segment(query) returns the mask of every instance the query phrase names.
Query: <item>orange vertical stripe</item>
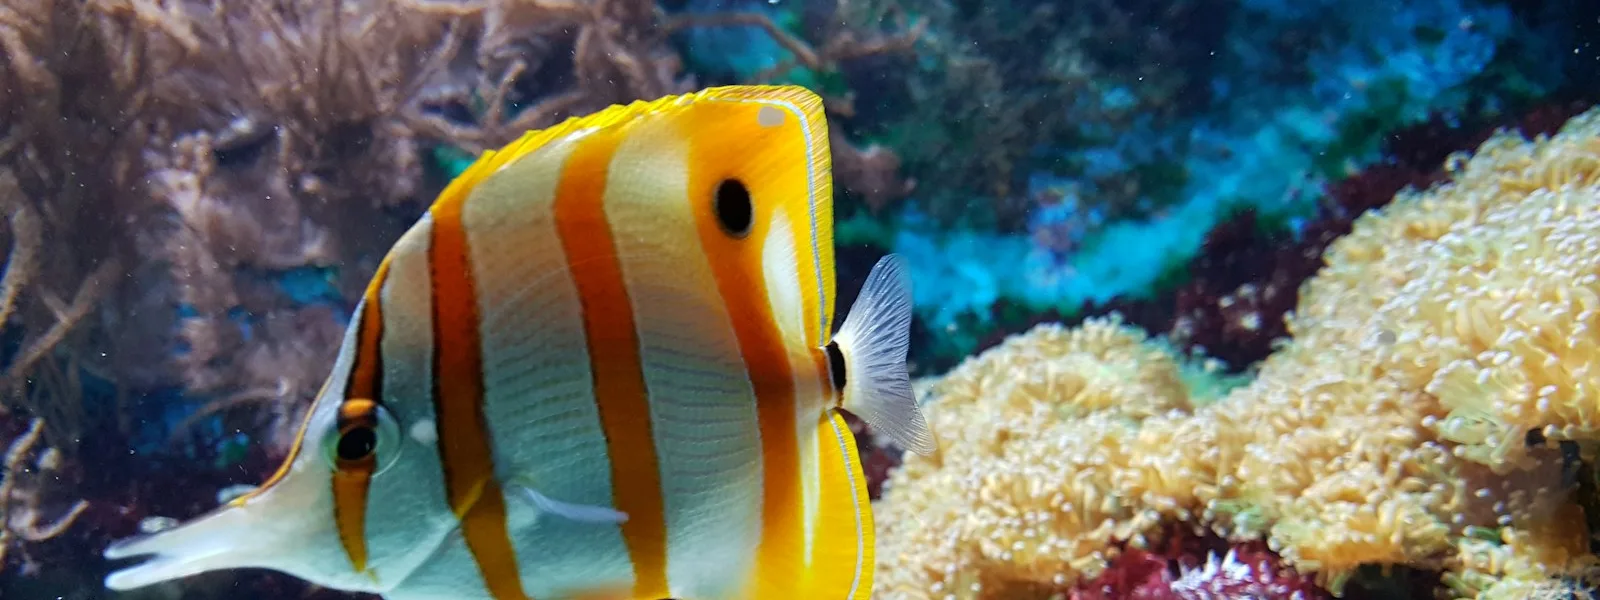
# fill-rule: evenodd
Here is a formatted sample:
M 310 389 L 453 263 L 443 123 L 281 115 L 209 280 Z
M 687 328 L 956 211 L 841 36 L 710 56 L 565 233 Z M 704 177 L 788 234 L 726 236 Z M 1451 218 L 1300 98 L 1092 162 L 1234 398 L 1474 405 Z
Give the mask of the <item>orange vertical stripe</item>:
M 761 281 L 756 277 L 741 277 L 729 264 L 716 268 L 719 287 L 728 306 L 756 393 L 761 432 L 764 485 L 762 512 L 763 533 L 757 551 L 755 582 L 779 586 L 779 590 L 795 590 L 803 581 L 797 581 L 804 556 L 804 496 L 801 484 L 799 449 L 796 425 L 796 397 L 792 372 L 786 351 L 767 304 L 764 286 L 749 283 Z M 770 593 L 778 590 L 757 588 Z
M 484 386 L 475 284 L 470 263 L 467 234 L 463 226 L 461 212 L 469 191 L 464 190 L 443 197 L 431 208 L 433 237 L 429 252 L 433 299 L 433 323 L 436 347 L 434 358 L 433 396 L 439 431 L 438 449 L 444 473 L 448 500 L 461 522 L 462 535 L 479 568 L 490 595 L 497 600 L 525 600 L 516 555 L 507 530 L 504 496 L 494 476 L 493 453 L 483 414 Z
M 375 426 L 377 405 L 381 402 L 382 357 L 380 343 L 384 332 L 380 292 L 387 278 L 389 263 L 387 256 L 380 264 L 367 288 L 357 330 L 351 369 L 341 401 L 337 431 L 340 436 L 352 426 Z M 368 551 L 365 535 L 365 524 L 371 479 L 377 465 L 376 457 L 370 456 L 358 461 L 337 461 L 333 479 L 334 517 L 341 542 L 356 572 L 363 572 L 367 569 Z
M 804 557 L 804 497 L 801 485 L 796 416 L 796 392 L 788 352 L 772 311 L 764 281 L 762 242 L 769 236 L 777 203 L 761 193 L 771 190 L 770 181 L 758 178 L 750 182 L 756 205 L 756 221 L 750 235 L 739 241 L 724 234 L 710 211 L 711 199 L 723 177 L 765 174 L 728 172 L 716 168 L 737 168 L 747 165 L 749 148 L 710 140 L 692 145 L 689 164 L 694 165 L 688 186 L 690 201 L 701 207 L 696 210 L 698 231 L 721 296 L 727 308 L 757 399 L 763 469 L 762 528 L 753 581 L 757 594 L 796 593 Z M 756 123 L 754 106 L 750 108 L 750 123 Z
M 363 312 L 361 316 L 351 374 L 346 386 L 345 399 L 358 398 L 381 402 L 381 341 L 383 333 L 383 325 L 381 301 L 381 291 L 387 279 L 391 259 L 386 257 L 379 265 L 364 295 Z
M 630 517 L 620 525 L 635 571 L 634 598 L 663 598 L 669 594 L 666 570 L 666 530 L 661 486 L 635 320 L 603 204 L 609 162 L 626 127 L 604 130 L 581 142 L 569 158 L 558 192 L 554 208 L 559 237 L 580 297 L 597 405 L 611 463 L 615 508 Z

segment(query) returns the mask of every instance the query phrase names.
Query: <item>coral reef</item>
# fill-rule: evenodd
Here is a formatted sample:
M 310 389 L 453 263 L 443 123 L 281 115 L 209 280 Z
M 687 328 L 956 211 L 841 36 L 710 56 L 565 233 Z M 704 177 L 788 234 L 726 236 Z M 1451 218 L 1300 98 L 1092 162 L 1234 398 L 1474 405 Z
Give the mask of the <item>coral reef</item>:
M 107 537 L 132 534 L 141 518 L 190 516 L 210 508 L 228 486 L 258 482 L 289 443 L 298 415 L 323 379 L 355 298 L 393 239 L 417 217 L 460 159 L 531 129 L 610 105 L 699 87 L 672 41 L 676 34 L 701 28 L 756 26 L 791 52 L 796 67 L 826 76 L 847 63 L 908 50 L 920 27 L 858 29 L 824 14 L 826 26 L 799 36 L 752 14 L 669 15 L 647 0 L 496 2 L 363 1 L 336 3 L 295 0 L 273 3 L 21 0 L 0 7 L 0 212 L 7 218 L 0 245 L 10 248 L 0 289 L 0 441 L 19 443 L 17 465 L 0 478 L 17 502 L 5 505 L 13 567 L 45 566 L 36 580 L 70 588 L 95 578 L 69 572 L 89 564 Z M 869 203 L 887 203 L 910 190 L 894 154 L 880 145 L 854 143 L 834 131 L 840 186 Z M 70 544 L 34 544 L 50 523 L 73 524 Z M 843 116 L 853 110 L 847 87 L 830 94 L 830 110 Z M 300 589 L 273 577 L 245 576 L 261 589 Z M 27 595 L 66 595 L 61 587 L 23 591 Z M 55 477 L 35 476 L 46 463 Z
M 1196 256 L 1176 274 L 1170 284 L 1151 291 L 1149 297 L 1121 296 L 1102 303 L 1086 302 L 1074 311 L 1054 309 L 1035 311 L 1000 298 L 990 310 L 989 327 L 977 343 L 979 351 L 998 345 L 1004 338 L 1049 321 L 1073 325 L 1087 318 L 1115 313 L 1147 331 L 1164 333 L 1179 348 L 1198 351 L 1225 363 L 1231 372 L 1243 372 L 1269 355 L 1277 341 L 1288 335 L 1283 318 L 1294 306 L 1300 285 L 1322 267 L 1321 257 L 1329 244 L 1350 231 L 1354 220 L 1368 211 L 1386 205 L 1404 188 L 1424 189 L 1445 179 L 1444 160 L 1450 153 L 1472 150 L 1504 127 L 1530 137 L 1553 134 L 1569 119 L 1595 103 L 1591 101 L 1560 100 L 1542 103 L 1519 114 L 1464 121 L 1437 115 L 1420 124 L 1398 130 L 1384 139 L 1384 160 L 1325 186 L 1316 214 L 1293 232 L 1259 216 L 1254 209 L 1241 210 L 1209 230 Z
M 138 120 L 153 108 L 148 91 L 151 64 L 142 57 L 146 49 L 126 19 L 89 9 L 83 3 L 52 0 L 23 0 L 0 7 L 0 144 L 0 210 L 6 221 L 0 244 L 7 248 L 0 298 L 0 446 L 7 448 L 0 466 L 0 572 L 38 573 L 46 564 L 36 556 L 37 545 L 62 535 L 86 510 L 76 461 L 86 450 L 85 432 L 103 419 L 104 406 L 90 406 L 84 387 L 85 373 L 114 371 L 123 360 L 107 356 L 116 341 L 111 331 L 131 316 L 98 309 L 103 300 L 126 292 L 128 281 L 120 276 L 132 239 L 122 227 L 123 219 L 136 219 L 148 205 L 140 195 L 138 160 L 144 133 Z
M 1215 474 L 1195 472 L 1217 444 L 1203 423 L 1154 431 L 1150 422 L 1185 424 L 1195 405 L 1176 356 L 1147 343 L 1143 333 L 1112 320 L 1092 320 L 1075 330 L 1046 324 L 968 362 L 932 385 L 926 407 L 940 446 L 933 457 L 909 457 L 890 478 L 878 508 L 880 573 L 877 584 L 880 597 L 1043 598 L 1084 578 L 1099 577 L 1115 543 L 1158 533 L 1165 523 L 1187 518 L 1202 506 L 1201 494 L 1216 496 L 1216 485 L 1198 485 Z
M 1183 94 L 1191 101 L 1204 94 L 1210 61 L 1203 59 L 1223 34 L 1229 3 L 1201 0 L 1126 3 L 1030 1 L 1001 3 L 934 0 L 898 2 L 894 6 L 930 19 L 929 35 L 923 37 L 918 60 L 904 69 L 904 78 L 878 87 L 883 102 L 904 109 L 891 112 L 881 108 L 883 137 L 903 154 L 909 168 L 924 184 L 920 204 L 939 221 L 987 223 L 1006 231 L 1021 231 L 1033 206 L 1027 183 L 1032 173 L 1042 168 L 1075 174 L 1073 195 L 1092 197 L 1115 214 L 1130 211 L 1158 183 L 1134 170 L 1170 158 L 1161 146 L 1129 147 L 1119 139 L 1133 132 L 1165 128 L 1178 113 L 1200 109 L 1204 102 L 1177 102 Z M 1062 158 L 1051 150 L 1074 145 L 1096 149 Z
M 1148 388 L 1147 381 L 1183 381 L 1171 355 L 1157 349 L 1126 350 L 1139 334 L 1096 320 L 1070 332 L 1049 324 L 999 346 L 935 383 L 927 409 L 942 446 L 932 458 L 909 457 L 885 487 L 879 556 L 883 597 L 1041 597 L 1102 573 L 1121 547 L 1144 548 L 1167 526 L 1181 525 L 1239 542 L 1264 541 L 1283 561 L 1337 593 L 1363 565 L 1405 566 L 1445 572 L 1446 592 L 1461 598 L 1522 598 L 1536 590 L 1564 590 L 1597 569 L 1568 471 L 1563 443 L 1575 443 L 1592 460 L 1597 413 L 1584 408 L 1590 390 L 1597 389 L 1594 329 L 1600 308 L 1600 109 L 1572 119 L 1558 135 L 1529 142 L 1509 132 L 1491 138 L 1471 157 L 1453 155 L 1445 165 L 1449 180 L 1426 191 L 1403 191 L 1388 207 L 1366 214 L 1326 252 L 1324 269 L 1304 286 L 1287 327 L 1293 341 L 1267 359 L 1254 380 L 1215 402 L 1194 402 L 1190 386 Z M 1110 396 L 1103 410 L 1086 412 L 1084 398 Z
M 1195 349 L 1228 364 L 1231 371 L 1242 371 L 1270 354 L 1276 342 L 1287 335 L 1283 318 L 1294 306 L 1299 285 L 1322 268 L 1322 254 L 1331 243 L 1350 232 L 1354 221 L 1368 211 L 1385 205 L 1404 189 L 1424 189 L 1447 178 L 1443 166 L 1449 153 L 1473 150 L 1503 127 L 1530 138 L 1557 133 L 1562 124 L 1593 103 L 1568 101 L 1542 104 L 1515 118 L 1500 117 L 1466 122 L 1448 122 L 1440 115 L 1385 137 L 1384 160 L 1327 186 L 1316 216 L 1308 219 L 1298 232 L 1283 231 L 1259 220 L 1252 209 L 1214 227 L 1183 274 L 1187 280 L 1167 294 L 1149 300 L 1119 299 L 1100 307 L 1086 307 L 1080 315 L 1115 310 L 1128 316 L 1129 321 L 1151 331 L 1163 331 L 1179 347 Z
M 27 558 L 27 549 L 21 544 L 41 542 L 58 536 L 70 526 L 89 505 L 82 499 L 69 502 L 60 507 L 53 506 L 61 501 L 47 494 L 61 491 L 60 474 L 63 459 L 59 451 L 40 445 L 44 430 L 42 419 L 32 419 L 25 430 L 11 437 L 0 464 L 0 565 L 8 564 L 8 551 L 14 546 L 21 546 L 22 555 L 17 559 L 24 573 L 37 571 L 40 567 Z
M 1167 23 L 1160 14 L 1134 22 L 1133 29 L 1099 28 L 1082 38 L 1061 37 L 1079 45 L 1090 67 L 1122 64 L 1114 60 L 1096 61 L 1098 49 L 1163 46 L 1139 36 L 1171 35 L 1184 43 L 1216 34 L 1221 40 L 1172 60 L 1149 59 L 1144 83 L 1126 86 L 1133 103 L 1126 114 L 1095 115 L 1094 95 L 1053 89 L 1049 97 L 1066 99 L 1050 115 L 1029 115 L 1031 87 L 988 99 L 965 84 L 950 103 L 979 98 L 1005 115 L 970 122 L 1000 121 L 995 138 L 979 135 L 973 148 L 1005 143 L 1006 119 L 1020 116 L 1027 131 L 1051 128 L 1058 117 L 1066 123 L 1049 141 L 1027 146 L 1035 156 L 1013 174 L 1008 199 L 972 192 L 942 200 L 929 195 L 948 188 L 935 177 L 982 163 L 984 154 L 945 152 L 935 168 L 906 156 L 909 173 L 925 184 L 902 210 L 885 217 L 883 245 L 907 256 L 916 281 L 933 282 L 918 289 L 918 314 L 945 335 L 947 356 L 964 356 L 993 327 L 992 310 L 1001 301 L 1023 313 L 1077 312 L 1084 303 L 1103 304 L 1114 298 L 1143 299 L 1173 282 L 1201 249 L 1205 233 L 1225 218 L 1247 210 L 1291 240 L 1324 200 L 1324 182 L 1340 180 L 1381 158 L 1381 143 L 1388 134 L 1442 112 L 1469 121 L 1540 96 L 1558 85 L 1563 61 L 1543 39 L 1571 39 L 1566 30 L 1538 38 L 1512 8 L 1491 0 L 1441 0 L 1419 3 L 1374 0 L 1300 3 L 1254 0 L 1215 6 L 1180 2 L 1178 12 L 1193 9 L 1200 18 Z M 993 68 L 1001 80 L 1026 72 L 1041 51 L 1015 56 L 1003 37 L 965 46 L 963 51 L 1009 58 Z M 1020 3 L 1073 16 L 1054 23 L 1097 22 L 1095 3 Z M 1155 89 L 1191 77 L 1176 110 L 1164 110 Z M 959 2 L 907 1 L 932 14 L 972 7 Z M 1006 28 L 1050 40 L 1045 19 L 1021 19 L 1029 26 Z M 962 27 L 979 29 L 988 17 L 1008 19 L 1004 11 L 983 11 Z M 1092 68 L 1089 89 L 1117 82 Z M 988 215 L 951 220 L 947 206 Z M 1285 302 L 1262 298 L 1268 310 Z M 941 105 L 940 110 L 963 116 L 963 111 Z M 943 30 L 935 18 L 932 40 Z
M 1593 390 L 1594 232 L 1595 115 L 1578 117 L 1562 136 L 1534 145 L 1484 132 L 1479 118 L 1543 93 L 1561 76 L 1589 82 L 1595 64 L 1577 35 L 1593 28 L 1595 7 L 1488 0 L 1314 2 L 1187 0 L 1179 2 L 887 0 L 769 3 L 747 0 L 354 1 L 12 0 L 0 7 L 0 241 L 7 252 L 0 287 L 0 445 L 0 596 L 72 596 L 99 545 L 150 518 L 193 516 L 270 469 L 329 364 L 353 300 L 389 244 L 465 158 L 531 129 L 609 105 L 730 81 L 806 83 L 828 98 L 840 211 L 841 304 L 853 296 L 850 270 L 889 249 L 909 255 L 916 273 L 919 367 L 966 353 L 997 326 L 1115 309 L 1165 342 L 1105 320 L 1039 329 L 928 385 L 946 448 L 936 460 L 910 459 L 886 491 L 885 593 L 917 596 L 932 576 L 949 593 L 1096 594 L 1189 598 L 1280 584 L 1305 593 L 1308 578 L 1337 590 L 1359 564 L 1415 567 L 1463 598 L 1550 596 L 1600 578 L 1587 540 L 1554 524 L 1595 519 L 1596 417 L 1582 401 Z M 245 573 L 197 581 L 189 596 L 331 597 L 278 576 Z M 874 498 L 901 459 L 856 423 Z M 1586 104 L 1557 103 L 1526 119 L 1523 133 L 1550 133 Z M 1217 401 L 1278 344 L 1294 339 L 1260 366 L 1258 381 Z M 919 537 L 912 525 L 950 524 L 959 537 Z M 947 497 L 918 506 L 928 482 Z M 1447 154 L 1483 144 L 1470 162 Z

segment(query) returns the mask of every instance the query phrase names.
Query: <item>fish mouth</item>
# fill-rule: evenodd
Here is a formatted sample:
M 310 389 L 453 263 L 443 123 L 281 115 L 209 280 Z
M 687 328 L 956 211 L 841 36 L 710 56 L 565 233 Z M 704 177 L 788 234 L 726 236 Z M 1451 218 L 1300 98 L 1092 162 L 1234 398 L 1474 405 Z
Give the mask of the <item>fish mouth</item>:
M 131 561 L 120 565 L 106 576 L 105 587 L 117 591 L 138 588 L 212 571 L 248 568 L 264 568 L 289 572 L 327 568 L 314 560 L 317 549 L 330 543 L 338 547 L 337 537 L 331 532 L 331 500 L 328 492 L 316 485 L 317 478 L 295 473 L 258 492 L 235 499 L 199 517 L 173 527 L 116 541 L 105 548 L 102 555 L 110 561 Z
M 252 519 L 243 506 L 226 505 L 190 522 L 160 531 L 115 541 L 104 550 L 103 557 L 112 560 L 133 559 L 132 563 L 116 569 L 106 577 L 105 586 L 112 590 L 128 590 L 211 571 L 252 566 L 251 556 L 263 549 L 262 540 L 250 535 Z

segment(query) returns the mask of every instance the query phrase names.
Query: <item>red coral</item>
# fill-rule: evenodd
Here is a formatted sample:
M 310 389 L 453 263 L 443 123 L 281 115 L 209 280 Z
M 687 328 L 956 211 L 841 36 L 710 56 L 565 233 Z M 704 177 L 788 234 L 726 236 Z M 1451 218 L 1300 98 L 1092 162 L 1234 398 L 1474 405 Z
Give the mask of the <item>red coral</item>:
M 1139 549 L 1132 549 L 1112 561 L 1110 567 L 1099 577 L 1089 582 L 1081 584 L 1069 594 L 1070 600 L 1181 600 L 1171 590 L 1170 585 L 1172 578 L 1168 559 Z
M 1392 159 L 1393 164 L 1423 173 L 1434 173 L 1451 153 L 1475 149 L 1501 128 L 1515 129 L 1525 136 L 1553 135 L 1571 118 L 1594 106 L 1594 97 L 1580 97 L 1568 100 L 1555 100 L 1535 106 L 1518 116 L 1480 119 L 1465 123 L 1439 115 L 1434 115 L 1424 122 L 1395 131 L 1384 139 L 1383 154 Z
M 1325 600 L 1330 597 L 1309 578 L 1282 564 L 1281 559 L 1259 542 L 1230 545 L 1217 538 L 1181 534 L 1168 537 L 1168 542 L 1152 551 L 1131 548 L 1113 560 L 1106 571 L 1094 580 L 1080 583 L 1067 596 L 1072 600 Z
M 1186 600 L 1288 599 L 1299 600 L 1312 600 L 1328 598 L 1328 594 L 1319 588 L 1308 578 L 1281 563 L 1280 559 L 1257 541 L 1233 547 L 1221 557 L 1213 554 L 1198 568 L 1184 568 L 1169 589 L 1179 598 Z

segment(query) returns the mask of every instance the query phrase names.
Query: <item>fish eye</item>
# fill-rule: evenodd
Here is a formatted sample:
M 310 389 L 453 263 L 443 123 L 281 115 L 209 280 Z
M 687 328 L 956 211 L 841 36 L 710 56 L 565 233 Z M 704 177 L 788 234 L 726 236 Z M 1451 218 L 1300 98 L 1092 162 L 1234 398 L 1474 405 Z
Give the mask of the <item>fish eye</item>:
M 365 461 L 376 458 L 374 473 L 380 472 L 395 462 L 400 446 L 399 425 L 387 409 L 369 400 L 350 400 L 342 407 L 336 435 L 328 436 L 324 453 L 335 468 L 352 468 Z
M 377 436 L 374 428 L 366 425 L 359 425 L 343 432 L 337 443 L 336 450 L 338 458 L 345 461 L 355 461 L 364 459 L 370 456 L 375 452 L 377 444 Z
M 739 179 L 729 178 L 720 182 L 715 192 L 713 210 L 720 226 L 731 237 L 742 238 L 749 234 L 753 221 L 753 206 L 749 191 Z

